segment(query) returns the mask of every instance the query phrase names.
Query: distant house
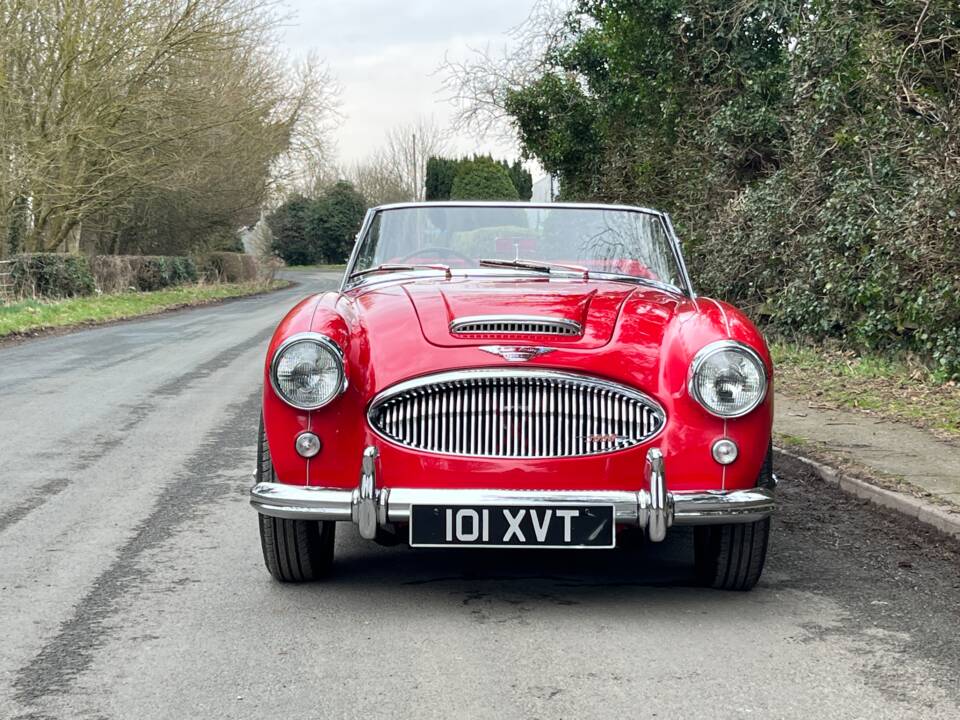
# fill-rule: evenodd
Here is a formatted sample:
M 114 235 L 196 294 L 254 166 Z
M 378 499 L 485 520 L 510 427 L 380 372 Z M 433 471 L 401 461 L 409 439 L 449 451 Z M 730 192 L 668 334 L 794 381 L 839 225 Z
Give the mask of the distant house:
M 272 235 L 263 213 L 261 213 L 261 217 L 256 224 L 241 228 L 237 231 L 243 246 L 243 251 L 247 254 L 258 256 L 264 256 L 270 254 Z
M 559 180 L 552 175 L 548 174 L 533 183 L 531 200 L 534 202 L 554 202 L 559 194 Z

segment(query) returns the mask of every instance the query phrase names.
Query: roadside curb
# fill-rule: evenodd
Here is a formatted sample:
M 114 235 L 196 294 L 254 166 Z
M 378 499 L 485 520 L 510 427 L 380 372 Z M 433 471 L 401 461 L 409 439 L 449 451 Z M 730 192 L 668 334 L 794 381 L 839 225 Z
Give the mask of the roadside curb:
M 877 486 L 859 478 L 847 475 L 836 469 L 779 447 L 773 446 L 776 452 L 807 465 L 824 481 L 837 486 L 844 491 L 883 507 L 889 508 L 932 527 L 945 534 L 960 538 L 960 514 L 953 514 L 923 500 Z

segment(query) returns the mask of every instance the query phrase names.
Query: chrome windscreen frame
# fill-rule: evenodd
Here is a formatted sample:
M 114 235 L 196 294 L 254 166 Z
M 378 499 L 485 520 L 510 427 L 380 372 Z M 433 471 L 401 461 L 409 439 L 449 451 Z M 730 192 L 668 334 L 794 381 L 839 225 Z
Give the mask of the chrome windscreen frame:
M 475 201 L 439 201 L 437 202 L 411 202 L 387 204 L 369 208 L 357 236 L 341 281 L 339 292 L 343 293 L 352 288 L 372 282 L 383 281 L 383 277 L 364 276 L 351 281 L 351 275 L 356 264 L 362 240 L 368 232 L 376 215 L 379 211 L 424 207 L 499 207 L 529 209 L 547 209 L 560 208 L 636 212 L 657 217 L 664 229 L 680 272 L 684 287 L 674 288 L 693 300 L 696 296 L 683 256 L 679 240 L 669 215 L 664 212 L 640 206 L 594 203 L 538 203 Z M 423 270 L 407 273 L 407 277 L 430 277 Z M 658 282 L 654 284 L 667 288 L 673 288 L 670 284 Z M 511 275 L 523 275 L 514 271 L 505 271 Z M 473 274 L 475 270 L 469 270 L 468 274 Z M 597 277 L 602 277 L 603 273 L 597 273 Z

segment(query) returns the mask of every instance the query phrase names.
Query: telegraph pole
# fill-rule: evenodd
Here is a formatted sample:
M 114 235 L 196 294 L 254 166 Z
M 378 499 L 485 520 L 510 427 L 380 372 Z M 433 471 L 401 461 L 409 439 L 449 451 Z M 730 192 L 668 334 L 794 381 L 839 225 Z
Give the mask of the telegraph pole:
M 414 130 L 412 134 L 412 157 L 413 165 L 412 170 L 414 195 L 413 200 L 419 200 L 419 187 L 417 181 L 417 167 L 416 156 L 417 152 L 416 145 L 416 134 Z

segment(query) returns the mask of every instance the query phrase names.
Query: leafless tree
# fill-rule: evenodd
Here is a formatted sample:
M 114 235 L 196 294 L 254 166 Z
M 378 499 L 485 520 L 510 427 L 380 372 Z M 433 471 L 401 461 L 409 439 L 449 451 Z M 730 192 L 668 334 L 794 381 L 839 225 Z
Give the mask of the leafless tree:
M 522 88 L 532 80 L 542 75 L 548 67 L 549 51 L 558 45 L 564 31 L 563 20 L 570 3 L 565 0 L 537 0 L 526 20 L 505 33 L 506 44 L 498 48 L 474 48 L 466 58 L 453 58 L 447 55 L 438 70 L 443 78 L 442 93 L 455 107 L 453 129 L 469 133 L 477 137 L 493 137 L 503 139 L 513 139 L 513 130 L 504 106 L 509 91 Z
M 414 199 L 411 189 L 382 151 L 376 151 L 369 157 L 352 165 L 343 174 L 364 197 L 371 206 L 379 205 L 388 203 L 409 201 Z
M 422 116 L 411 122 L 391 128 L 387 133 L 384 145 L 380 153 L 380 162 L 393 177 L 397 179 L 405 195 L 416 200 L 422 200 L 424 196 L 424 181 L 427 160 L 432 156 L 443 154 L 446 150 L 445 134 L 432 117 Z
M 30 218 L 24 247 L 31 250 L 65 249 L 74 245 L 82 223 L 94 219 L 103 231 L 124 223 L 127 216 L 157 208 L 157 197 L 176 207 L 175 197 L 214 206 L 219 217 L 254 209 L 294 155 L 323 156 L 330 108 L 330 78 L 317 63 L 307 62 L 295 74 L 277 53 L 275 33 L 279 21 L 273 3 L 258 0 L 23 0 L 0 4 L 0 132 L 0 232 L 9 222 L 12 210 L 26 198 Z

